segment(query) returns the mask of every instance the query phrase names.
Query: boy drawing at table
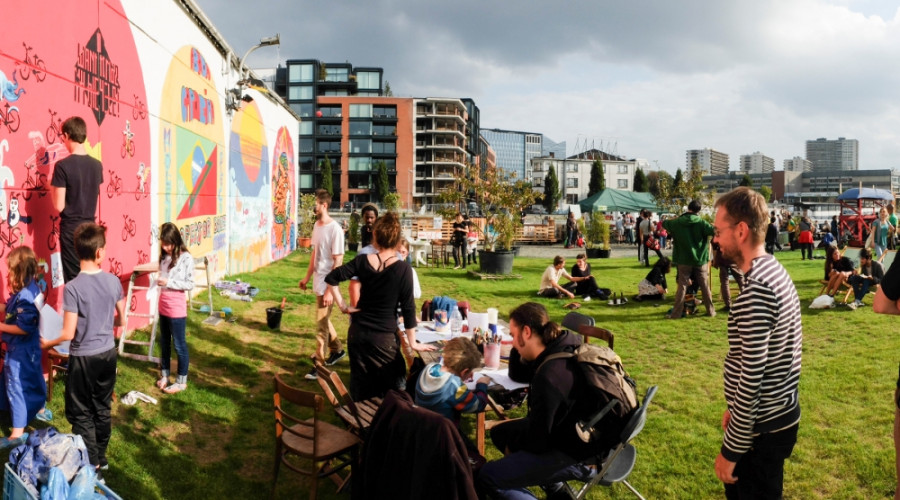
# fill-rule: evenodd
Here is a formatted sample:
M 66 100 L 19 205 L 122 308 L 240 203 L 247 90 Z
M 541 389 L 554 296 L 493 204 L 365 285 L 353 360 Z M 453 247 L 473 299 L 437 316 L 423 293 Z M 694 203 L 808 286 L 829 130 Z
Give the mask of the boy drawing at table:
M 93 223 L 84 223 L 75 230 L 74 241 L 76 252 L 80 260 L 80 273 L 65 286 L 63 302 L 64 317 L 61 335 L 53 340 L 41 339 L 41 347 L 45 349 L 71 339 L 65 398 L 65 413 L 74 433 L 81 436 L 87 448 L 90 462 L 99 470 L 107 467 L 106 451 L 111 432 L 111 401 L 116 380 L 117 355 L 113 333 L 114 326 L 121 326 L 124 313 L 124 297 L 121 283 L 117 277 L 102 270 L 101 266 L 106 260 L 106 228 Z
M 448 341 L 443 348 L 443 364 L 433 363 L 427 365 L 420 375 L 417 384 L 415 401 L 417 405 L 427 408 L 459 423 L 461 413 L 472 413 L 483 411 L 487 403 L 487 388 L 491 378 L 484 376 L 478 378 L 475 391 L 470 391 L 463 381 L 472 376 L 474 370 L 482 366 L 482 357 L 474 343 L 469 338 L 457 337 Z

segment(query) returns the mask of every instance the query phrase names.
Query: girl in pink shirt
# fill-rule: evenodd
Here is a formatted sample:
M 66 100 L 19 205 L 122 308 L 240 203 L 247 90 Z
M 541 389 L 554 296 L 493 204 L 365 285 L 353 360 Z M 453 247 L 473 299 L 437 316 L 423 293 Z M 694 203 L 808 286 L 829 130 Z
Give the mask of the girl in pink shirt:
M 161 356 L 160 359 L 160 377 L 156 384 L 158 388 L 169 394 L 173 394 L 186 389 L 189 360 L 188 350 L 186 340 L 187 293 L 194 287 L 194 261 L 183 241 L 179 229 L 172 223 L 166 222 L 160 228 L 160 263 L 158 283 L 160 290 L 158 306 L 159 316 Z M 173 340 L 177 358 L 177 378 L 174 384 L 169 384 L 171 349 Z

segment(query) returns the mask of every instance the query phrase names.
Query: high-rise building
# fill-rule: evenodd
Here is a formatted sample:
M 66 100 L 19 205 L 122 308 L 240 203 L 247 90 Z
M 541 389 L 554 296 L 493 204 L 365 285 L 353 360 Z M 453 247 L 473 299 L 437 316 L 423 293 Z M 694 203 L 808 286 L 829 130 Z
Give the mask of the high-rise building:
M 542 155 L 543 149 L 543 135 L 538 133 L 493 129 L 481 129 L 481 133 L 496 153 L 496 166 L 515 175 L 517 179 L 530 178 L 531 159 Z M 563 149 L 563 157 L 565 153 Z
M 784 171 L 793 172 L 812 172 L 812 162 L 796 155 L 793 159 L 785 159 L 783 163 L 784 167 Z
M 740 155 L 740 171 L 746 173 L 770 173 L 774 171 L 774 159 L 766 156 L 758 151 L 748 155 Z
M 729 168 L 729 158 L 727 154 L 709 148 L 699 149 L 687 150 L 686 155 L 686 171 L 690 171 L 692 166 L 696 161 L 701 167 L 704 175 L 726 175 Z
M 806 141 L 806 159 L 810 161 L 814 172 L 836 170 L 858 170 L 858 163 L 859 145 L 858 140 L 840 137 L 836 140 L 829 140 L 822 138 Z

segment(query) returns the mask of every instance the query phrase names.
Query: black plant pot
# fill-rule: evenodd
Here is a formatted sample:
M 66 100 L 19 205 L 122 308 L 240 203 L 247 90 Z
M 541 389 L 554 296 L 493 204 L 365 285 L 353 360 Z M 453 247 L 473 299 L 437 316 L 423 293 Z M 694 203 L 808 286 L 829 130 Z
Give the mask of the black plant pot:
M 610 256 L 611 250 L 609 249 L 600 249 L 598 250 L 599 254 L 599 258 L 609 258 Z
M 479 260 L 481 272 L 485 274 L 507 275 L 512 273 L 513 262 L 515 255 L 513 251 L 492 251 L 479 250 Z
M 592 259 L 601 258 L 601 252 L 602 250 L 598 248 L 589 248 L 591 249 L 586 249 L 586 254 L 587 258 Z M 609 255 L 607 250 L 607 252 L 607 258 Z
M 356 252 L 358 249 L 359 243 L 348 243 L 348 247 L 349 251 L 351 251 Z

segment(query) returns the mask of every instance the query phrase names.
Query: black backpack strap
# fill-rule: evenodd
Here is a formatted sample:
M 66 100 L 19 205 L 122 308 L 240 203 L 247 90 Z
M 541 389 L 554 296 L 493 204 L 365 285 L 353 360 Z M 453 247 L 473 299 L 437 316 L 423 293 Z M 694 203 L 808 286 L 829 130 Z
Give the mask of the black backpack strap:
M 576 355 L 571 352 L 560 352 L 548 355 L 537 368 L 534 373 L 537 374 L 544 365 L 548 362 L 555 359 L 568 358 L 574 357 Z

